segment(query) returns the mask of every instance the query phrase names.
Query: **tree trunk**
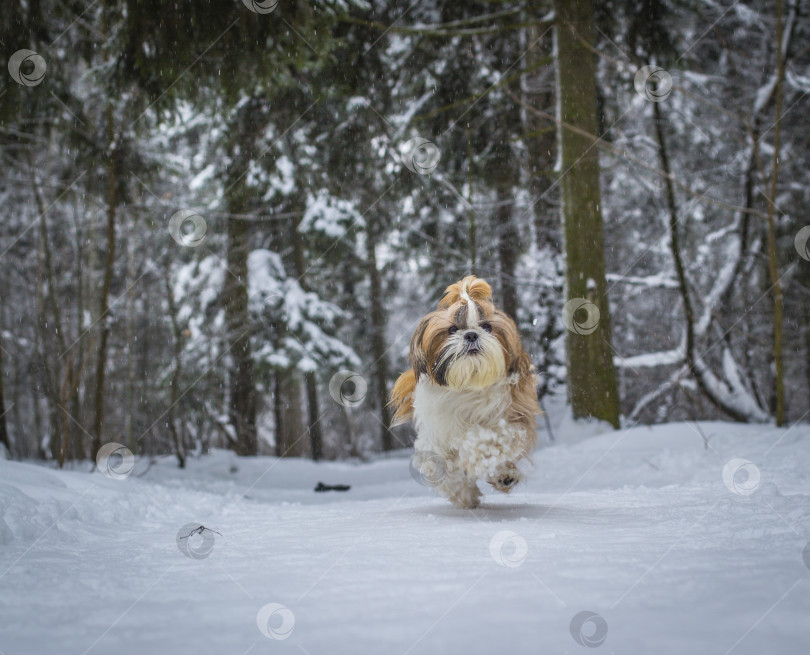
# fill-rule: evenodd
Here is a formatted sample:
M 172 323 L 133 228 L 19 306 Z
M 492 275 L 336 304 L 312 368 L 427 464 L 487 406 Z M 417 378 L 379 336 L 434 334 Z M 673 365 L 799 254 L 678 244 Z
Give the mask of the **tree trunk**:
M 94 408 L 93 444 L 91 458 L 95 459 L 96 455 L 102 444 L 102 435 L 104 415 L 104 401 L 109 333 L 109 298 L 115 259 L 115 242 L 118 195 L 118 177 L 117 162 L 118 154 L 115 147 L 115 130 L 112 104 L 108 102 L 106 109 L 106 154 L 107 158 L 106 171 L 107 180 L 106 201 L 107 222 L 106 227 L 106 253 L 99 309 L 99 345 L 96 362 Z M 106 8 L 105 6 L 104 18 L 106 34 Z
M 385 343 L 385 330 L 386 322 L 383 304 L 381 277 L 377 266 L 376 253 L 376 237 L 373 226 L 369 227 L 366 240 L 370 282 L 371 326 L 371 353 L 374 360 L 374 385 L 377 397 L 376 401 L 380 412 L 381 434 L 381 442 L 383 451 L 390 451 L 393 447 L 393 436 L 391 430 L 391 415 L 388 404 L 386 350 Z
M 803 330 L 804 338 L 804 364 L 806 385 L 806 390 L 809 403 L 810 401 L 810 300 L 805 300 L 803 305 L 804 321 L 804 326 Z
M 229 408 L 230 420 L 236 434 L 234 449 L 239 455 L 253 456 L 258 454 L 258 442 L 256 426 L 256 395 L 250 339 L 250 318 L 248 308 L 247 274 L 248 238 L 246 221 L 229 217 L 227 221 L 227 268 L 223 292 L 225 310 L 228 347 L 230 355 L 229 384 L 230 389 Z
M 171 283 L 171 272 L 168 266 L 165 275 L 165 286 L 170 320 L 172 324 L 174 368 L 172 372 L 169 405 L 167 412 L 167 421 L 179 467 L 183 469 L 186 463 L 186 456 L 183 441 L 176 425 L 175 412 L 182 373 L 182 360 L 183 340 L 182 329 L 177 318 L 177 310 Z M 134 360 L 130 352 L 130 361 Z
M 320 422 L 319 405 L 316 375 L 312 372 L 305 373 L 305 380 L 308 408 L 308 429 L 312 459 L 317 461 L 323 458 L 323 440 Z
M 566 279 L 568 300 L 584 299 L 598 308 L 598 322 L 592 332 L 578 334 L 569 329 L 567 336 L 568 384 L 569 401 L 575 418 L 594 417 L 608 422 L 618 429 L 620 408 L 612 353 L 609 308 L 605 275 L 603 222 L 601 215 L 598 148 L 593 140 L 566 127 L 566 123 L 589 134 L 598 134 L 594 54 L 582 41 L 592 45 L 593 17 L 591 1 L 571 2 L 555 0 L 558 104 L 560 127 L 562 215 L 567 262 Z
M 11 454 L 11 446 L 8 434 L 7 427 L 4 389 L 3 382 L 4 373 L 3 364 L 3 346 L 2 329 L 0 329 L 0 444 L 4 445 L 9 457 Z
M 59 375 L 58 358 L 52 356 L 48 345 L 52 335 L 56 336 L 56 346 L 63 355 L 65 351 L 64 335 L 61 324 L 61 314 L 56 299 L 55 280 L 48 231 L 47 209 L 35 177 L 32 173 L 32 185 L 40 217 L 39 264 L 43 281 L 37 288 L 38 310 L 41 318 L 38 322 L 44 377 L 40 382 L 44 384 L 44 391 L 48 401 L 51 420 L 51 440 L 52 452 L 56 449 L 59 468 L 63 467 L 66 458 L 69 426 L 65 410 L 58 411 L 60 400 L 58 379 Z M 45 303 L 51 311 L 50 320 L 46 314 Z
M 135 350 L 137 342 L 135 324 L 136 299 L 138 294 L 135 283 L 136 277 L 135 252 L 137 241 L 136 233 L 140 230 L 134 218 L 129 224 L 129 233 L 125 241 L 126 257 L 126 285 L 127 292 L 125 309 L 126 317 L 126 398 L 125 405 L 126 409 L 124 431 L 124 443 L 134 447 L 133 421 L 135 414 L 136 397 Z M 170 284 L 170 278 L 167 271 L 166 283 Z
M 468 211 L 468 236 L 470 269 L 470 273 L 475 275 L 477 266 L 477 223 L 475 214 L 473 188 L 473 163 L 474 161 L 470 131 L 468 126 L 465 131 L 466 141 L 467 171 L 467 199 Z
M 510 189 L 502 183 L 498 195 L 498 205 L 495 216 L 495 221 L 497 236 L 497 247 L 499 263 L 500 291 L 500 303 L 502 308 L 513 320 L 517 321 L 517 291 L 515 281 L 516 268 L 519 251 L 520 236 L 512 216 L 512 206 Z
M 672 179 L 672 175 L 663 127 L 664 119 L 660 104 L 656 102 L 653 106 L 656 139 L 659 149 L 659 159 L 664 176 L 665 195 L 668 212 L 668 222 L 671 250 L 679 289 L 684 309 L 686 338 L 685 351 L 685 362 L 701 393 L 717 408 L 735 420 L 747 421 L 750 415 L 726 402 L 719 396 L 711 382 L 711 374 L 701 360 L 696 351 L 697 345 L 695 331 L 696 315 L 692 304 L 680 247 L 680 240 L 678 230 L 678 212 Z
M 276 455 L 280 457 L 300 457 L 305 455 L 306 438 L 308 431 L 305 426 L 302 408 L 302 392 L 300 380 L 296 371 L 278 371 L 276 381 L 276 396 L 275 405 L 276 427 Z
M 284 410 L 282 392 L 282 371 L 276 370 L 274 377 L 274 406 L 275 450 L 276 457 L 282 457 L 284 454 Z
M 312 371 L 304 373 L 308 413 L 307 430 L 309 435 L 310 449 L 313 460 L 321 460 L 323 453 L 323 437 L 320 422 L 320 413 L 316 374 Z M 298 227 L 303 217 L 303 212 L 291 220 L 291 228 L 290 233 L 292 240 L 292 249 L 296 274 L 300 285 L 304 291 L 309 291 L 306 276 L 307 269 L 303 249 L 302 238 L 298 231 Z
M 83 425 L 84 393 L 80 393 L 82 374 L 88 360 L 88 353 L 92 352 L 94 342 L 91 334 L 89 345 L 84 339 L 79 339 L 77 343 L 73 345 L 74 354 L 70 361 L 80 363 L 72 369 L 71 382 L 71 395 L 70 412 L 79 425 Z M 74 270 L 76 289 L 76 299 L 75 326 L 76 334 L 81 335 L 83 331 L 83 320 L 85 309 L 84 273 L 88 264 L 85 260 L 85 239 L 80 220 L 76 216 L 75 225 L 75 243 L 76 261 Z M 75 459 L 83 459 L 88 456 L 85 445 L 85 432 L 75 423 L 71 421 L 69 427 L 70 431 L 69 438 L 71 442 Z
M 779 165 L 782 109 L 783 100 L 782 83 L 784 75 L 784 59 L 782 49 L 783 33 L 782 0 L 776 0 L 776 67 L 775 114 L 773 156 L 770 186 L 770 196 L 767 209 L 767 237 L 768 269 L 773 295 L 773 348 L 775 396 L 775 420 L 777 427 L 783 426 L 785 419 L 785 394 L 782 346 L 783 324 L 783 293 L 780 280 L 776 239 L 775 210 Z
M 524 40 L 527 49 L 526 66 L 531 72 L 522 74 L 520 93 L 525 105 L 520 109 L 527 153 L 525 174 L 531 198 L 535 199 L 531 206 L 535 242 L 539 250 L 551 249 L 555 254 L 560 252 L 558 209 L 551 204 L 548 194 L 553 182 L 553 168 L 557 149 L 555 129 L 548 119 L 526 109 L 527 106 L 548 107 L 554 105 L 555 95 L 553 84 L 546 80 L 546 66 L 538 67 L 544 59 L 551 59 L 553 36 L 542 37 L 542 30 L 547 29 L 542 23 L 534 23 L 527 28 Z

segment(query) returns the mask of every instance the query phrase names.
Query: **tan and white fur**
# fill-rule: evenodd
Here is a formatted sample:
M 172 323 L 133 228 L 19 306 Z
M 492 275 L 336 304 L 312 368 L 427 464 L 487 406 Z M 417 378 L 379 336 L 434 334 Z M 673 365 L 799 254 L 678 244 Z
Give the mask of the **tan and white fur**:
M 415 462 L 440 459 L 442 471 L 435 481 L 436 490 L 458 507 L 471 509 L 479 505 L 481 494 L 476 482 L 482 479 L 506 494 L 523 478 L 517 463 L 529 454 L 536 442 L 535 419 L 540 410 L 537 402 L 535 377 L 529 356 L 524 352 L 514 321 L 493 305 L 489 283 L 470 275 L 447 288 L 437 308 L 421 320 L 410 342 L 410 369 L 399 376 L 391 395 L 391 403 L 395 408 L 394 425 L 413 420 L 417 433 Z

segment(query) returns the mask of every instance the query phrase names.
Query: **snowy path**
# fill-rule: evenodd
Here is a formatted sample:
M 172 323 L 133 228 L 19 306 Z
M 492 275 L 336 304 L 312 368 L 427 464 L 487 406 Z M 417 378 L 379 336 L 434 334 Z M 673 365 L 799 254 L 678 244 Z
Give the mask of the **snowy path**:
M 600 435 L 575 444 L 538 450 L 529 482 L 509 497 L 488 494 L 483 508 L 470 512 L 453 509 L 410 478 L 407 455 L 366 464 L 236 459 L 223 451 L 190 463 L 190 471 L 177 471 L 169 460 L 151 469 L 145 477 L 111 480 L 98 473 L 56 472 L 32 465 L 0 461 L 0 652 L 6 655 L 112 653 L 119 655 L 155 653 L 235 654 L 282 652 L 313 655 L 455 653 L 735 653 L 804 654 L 810 641 L 810 572 L 802 557 L 810 536 L 810 429 L 700 423 L 712 446 L 708 451 L 694 426 L 675 424 Z M 183 556 L 175 541 L 179 528 L 191 522 L 213 528 L 213 551 L 201 560 Z M 758 484 L 739 473 L 737 488 L 756 487 L 750 495 L 730 492 L 721 476 L 725 464 L 735 456 L 753 461 L 762 477 Z M 599 615 L 583 623 L 581 641 L 596 640 L 593 652 L 572 637 L 572 619 L 585 610 Z M 317 482 L 352 484 L 350 492 L 316 494 L 311 491 Z M 271 602 L 286 606 L 263 622 L 264 636 L 257 623 L 257 613 Z

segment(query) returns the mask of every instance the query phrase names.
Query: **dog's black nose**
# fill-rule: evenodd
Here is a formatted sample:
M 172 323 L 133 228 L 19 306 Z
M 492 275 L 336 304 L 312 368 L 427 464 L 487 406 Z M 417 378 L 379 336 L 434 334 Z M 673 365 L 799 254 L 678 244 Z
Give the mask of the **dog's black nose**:
M 478 338 L 478 334 L 474 331 L 469 331 L 465 333 L 464 337 L 465 341 L 470 342 L 468 343 L 473 343 L 477 342 Z

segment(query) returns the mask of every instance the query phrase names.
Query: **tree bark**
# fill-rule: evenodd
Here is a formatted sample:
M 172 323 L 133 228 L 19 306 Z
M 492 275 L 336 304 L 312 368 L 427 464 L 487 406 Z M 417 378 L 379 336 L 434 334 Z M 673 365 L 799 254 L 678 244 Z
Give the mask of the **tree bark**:
M 3 344 L 2 329 L 0 329 L 0 444 L 3 444 L 9 456 L 11 455 L 11 446 L 8 434 L 7 427 L 4 389 L 3 380 L 4 375 L 3 362 Z
M 305 454 L 306 436 L 308 432 L 305 426 L 302 409 L 301 386 L 300 380 L 295 370 L 278 371 L 276 375 L 275 396 L 276 438 L 276 456 L 281 457 L 300 457 Z
M 553 36 L 549 35 L 541 39 L 542 30 L 547 28 L 546 23 L 538 22 L 528 26 L 524 39 L 528 50 L 526 56 L 527 67 L 531 72 L 522 74 L 520 94 L 522 101 L 521 116 L 527 153 L 526 164 L 526 177 L 532 200 L 531 211 L 533 222 L 535 243 L 540 250 L 548 249 L 555 253 L 560 253 L 559 225 L 557 209 L 551 206 L 547 195 L 553 182 L 553 167 L 557 149 L 555 129 L 549 120 L 530 110 L 526 107 L 548 107 L 554 105 L 554 85 L 546 80 L 547 66 L 538 67 L 542 60 L 551 60 Z
M 779 165 L 782 107 L 783 96 L 782 85 L 784 74 L 784 59 L 782 49 L 783 31 L 782 0 L 776 0 L 776 51 L 777 63 L 775 101 L 775 112 L 773 156 L 770 186 L 770 196 L 767 209 L 767 237 L 768 269 L 773 295 L 773 348 L 775 395 L 775 420 L 777 427 L 783 426 L 785 418 L 785 394 L 782 346 L 783 326 L 783 292 L 781 287 L 776 239 L 775 210 Z
M 309 438 L 311 455 L 313 460 L 320 460 L 323 455 L 323 437 L 320 422 L 320 412 L 316 372 L 309 371 L 304 374 L 308 413 L 307 427 Z M 292 219 L 290 232 L 292 240 L 294 264 L 299 283 L 304 291 L 309 291 L 306 276 L 307 269 L 303 249 L 302 239 L 298 231 L 298 227 L 303 217 L 303 212 Z
M 474 182 L 473 173 L 473 164 L 474 160 L 469 126 L 465 129 L 466 143 L 467 169 L 467 199 L 468 209 L 468 239 L 470 270 L 471 274 L 477 274 L 477 223 L 475 213 L 473 187 Z
M 64 356 L 66 347 L 60 309 L 56 299 L 56 286 L 48 226 L 48 211 L 33 170 L 33 162 L 31 162 L 33 192 L 40 215 L 40 246 L 39 257 L 46 291 L 38 292 L 41 298 L 38 305 L 46 303 L 51 313 L 52 324 L 45 315 L 45 306 L 41 306 L 41 317 L 39 323 L 46 383 L 45 389 L 48 400 L 51 419 L 52 445 L 57 451 L 57 461 L 61 469 L 67 457 L 70 440 L 71 425 L 60 392 L 58 358 L 49 356 L 48 343 L 52 334 L 56 335 L 56 343 L 60 356 Z M 45 330 L 46 325 L 52 329 Z
M 498 205 L 495 215 L 495 222 L 497 234 L 497 247 L 499 266 L 500 288 L 500 299 L 501 307 L 513 320 L 517 321 L 517 307 L 518 303 L 515 279 L 516 268 L 519 251 L 520 236 L 512 216 L 512 206 L 510 190 L 505 181 L 499 187 L 498 198 Z
M 284 454 L 284 412 L 282 392 L 282 371 L 276 369 L 274 377 L 273 407 L 274 411 L 275 447 L 275 453 L 276 457 L 282 457 Z
M 381 276 L 377 266 L 376 249 L 376 235 L 372 224 L 367 231 L 367 259 L 370 282 L 371 328 L 371 348 L 374 361 L 374 386 L 376 393 L 376 402 L 380 413 L 381 433 L 381 442 L 383 451 L 390 451 L 393 447 L 393 436 L 391 430 L 391 415 L 388 405 L 387 372 L 385 337 L 386 318 L 383 304 Z
M 305 383 L 307 396 L 308 412 L 308 429 L 312 459 L 317 461 L 323 458 L 323 440 L 320 419 L 318 393 L 316 375 L 312 372 L 305 373 Z
M 225 311 L 228 346 L 231 362 L 229 372 L 230 391 L 229 404 L 229 417 L 236 434 L 235 452 L 240 455 L 252 456 L 258 454 L 258 440 L 256 426 L 256 394 L 250 338 L 250 318 L 248 309 L 247 268 L 248 245 L 247 222 L 230 217 L 227 221 L 227 268 L 223 292 Z
M 83 396 L 80 392 L 80 382 L 82 378 L 82 373 L 88 364 L 89 354 L 93 351 L 94 340 L 91 334 L 89 344 L 84 339 L 80 339 L 74 344 L 75 354 L 69 362 L 72 367 L 74 362 L 79 362 L 78 366 L 71 369 L 70 407 L 72 415 L 81 426 L 84 407 Z M 85 311 L 85 298 L 84 277 L 87 264 L 85 260 L 85 245 L 84 233 L 78 216 L 75 221 L 75 231 L 74 236 L 76 259 L 74 271 L 76 290 L 75 330 L 77 335 L 81 335 L 83 330 L 83 319 Z M 71 420 L 70 429 L 70 440 L 73 445 L 73 451 L 76 459 L 82 459 L 88 456 L 84 443 L 85 433 L 75 424 Z
M 804 364 L 806 385 L 806 389 L 808 400 L 810 400 L 810 300 L 806 300 L 803 304 L 804 322 L 803 335 L 804 333 Z
M 180 433 L 177 429 L 175 415 L 175 410 L 178 399 L 178 394 L 182 371 L 182 361 L 183 339 L 182 330 L 177 318 L 177 310 L 171 283 L 170 270 L 167 266 L 165 277 L 165 287 L 173 337 L 173 351 L 174 365 L 170 385 L 169 407 L 167 411 L 167 421 L 178 463 L 178 468 L 185 469 L 186 459 L 185 449 Z M 133 357 L 130 353 L 130 362 Z
M 95 381 L 93 444 L 92 459 L 96 454 L 102 445 L 102 436 L 104 413 L 104 400 L 109 332 L 109 297 L 112 280 L 115 256 L 115 243 L 117 200 L 117 175 L 114 152 L 108 152 L 109 159 L 107 170 L 107 212 L 106 239 L 107 247 L 104 268 L 99 310 L 99 323 L 100 327 L 99 342 L 96 364 Z M 110 112 L 108 120 L 113 120 Z
M 567 335 L 568 387 L 569 400 L 575 418 L 594 417 L 608 422 L 618 429 L 620 409 L 612 352 L 609 308 L 605 275 L 603 222 L 601 212 L 598 151 L 596 142 L 565 126 L 569 124 L 589 134 L 598 134 L 595 68 L 594 54 L 582 41 L 593 43 L 593 9 L 590 1 L 574 2 L 555 0 L 557 58 L 556 62 L 558 97 L 559 140 L 562 166 L 561 177 L 562 214 L 567 262 L 566 278 L 568 299 L 584 298 L 598 308 L 599 320 L 594 331 L 588 334 L 577 334 L 570 330 Z

